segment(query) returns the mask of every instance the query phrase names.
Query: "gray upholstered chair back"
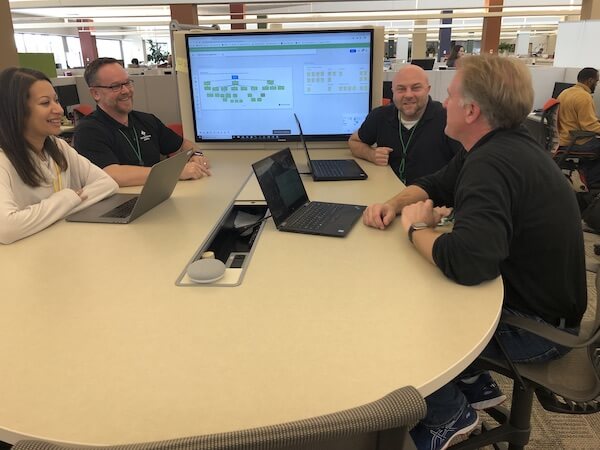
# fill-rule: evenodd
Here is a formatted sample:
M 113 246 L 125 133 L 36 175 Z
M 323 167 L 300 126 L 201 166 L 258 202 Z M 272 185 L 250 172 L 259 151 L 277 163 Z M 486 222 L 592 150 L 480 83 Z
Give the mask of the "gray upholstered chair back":
M 378 448 L 402 449 L 407 436 L 407 431 L 425 415 L 426 410 L 425 401 L 414 387 L 405 387 L 394 391 L 376 401 L 352 409 L 317 417 L 276 425 L 238 431 L 155 442 L 97 447 L 103 450 L 260 450 L 272 450 L 288 448 L 301 449 L 317 448 L 329 442 L 334 446 L 336 441 L 345 440 L 368 433 L 378 433 L 382 435 L 374 440 Z M 24 440 L 15 444 L 12 450 L 90 450 L 89 446 L 83 447 L 64 446 L 49 442 L 32 440 Z M 408 437 L 408 444 L 413 444 Z

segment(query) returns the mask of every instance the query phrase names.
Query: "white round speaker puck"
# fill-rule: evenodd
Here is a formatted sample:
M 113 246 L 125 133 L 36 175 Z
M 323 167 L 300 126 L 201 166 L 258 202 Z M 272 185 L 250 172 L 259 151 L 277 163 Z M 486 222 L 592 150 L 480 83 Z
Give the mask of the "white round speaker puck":
M 211 283 L 220 279 L 224 276 L 226 267 L 224 263 L 217 259 L 201 259 L 194 262 L 188 266 L 187 271 L 188 276 L 194 283 Z

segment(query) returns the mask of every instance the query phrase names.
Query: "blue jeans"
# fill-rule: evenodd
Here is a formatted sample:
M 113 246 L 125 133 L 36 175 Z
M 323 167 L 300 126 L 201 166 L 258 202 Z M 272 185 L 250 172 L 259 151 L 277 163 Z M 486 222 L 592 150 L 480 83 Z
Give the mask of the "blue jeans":
M 495 332 L 513 362 L 520 363 L 537 363 L 560 358 L 571 350 L 561 346 L 529 332 L 501 323 Z M 424 399 L 427 405 L 427 415 L 420 423 L 429 428 L 441 428 L 457 419 L 468 402 L 464 395 L 454 382 L 450 382 Z M 480 355 L 494 359 L 504 360 L 504 356 L 494 338 Z M 514 315 L 530 318 L 539 322 L 546 323 L 540 317 L 529 315 L 504 307 L 503 312 Z M 460 374 L 457 379 L 474 376 L 483 372 L 471 365 Z M 573 334 L 578 334 L 579 328 L 556 327 Z

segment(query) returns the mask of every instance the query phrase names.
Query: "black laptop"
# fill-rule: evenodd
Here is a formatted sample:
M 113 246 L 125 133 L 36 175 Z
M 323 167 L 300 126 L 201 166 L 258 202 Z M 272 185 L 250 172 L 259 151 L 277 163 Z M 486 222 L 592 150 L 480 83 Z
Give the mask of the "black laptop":
M 302 144 L 306 153 L 308 167 L 309 171 L 312 176 L 314 181 L 331 181 L 354 180 L 364 180 L 368 178 L 367 175 L 357 162 L 352 159 L 320 160 L 315 160 L 311 159 L 303 132 L 300 122 L 296 114 L 293 114 L 297 124 Z
M 185 152 L 181 152 L 154 165 L 151 170 L 140 194 L 116 194 L 89 207 L 66 217 L 67 222 L 117 223 L 125 224 L 131 222 L 170 197 L 177 183 L 183 169 L 193 152 L 190 150 Z
M 278 230 L 299 233 L 341 237 L 346 235 L 361 216 L 366 206 L 334 203 L 316 202 L 310 202 L 289 148 L 287 148 L 253 164 L 253 169 L 275 223 Z

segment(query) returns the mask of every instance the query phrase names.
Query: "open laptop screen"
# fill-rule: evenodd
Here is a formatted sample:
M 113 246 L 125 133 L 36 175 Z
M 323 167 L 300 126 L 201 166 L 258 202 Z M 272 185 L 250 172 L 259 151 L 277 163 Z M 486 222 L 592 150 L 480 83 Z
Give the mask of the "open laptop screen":
M 308 201 L 308 197 L 291 154 L 289 147 L 276 153 L 253 164 L 254 171 L 266 201 L 276 225 L 278 225 L 283 222 L 295 211 L 302 206 Z

